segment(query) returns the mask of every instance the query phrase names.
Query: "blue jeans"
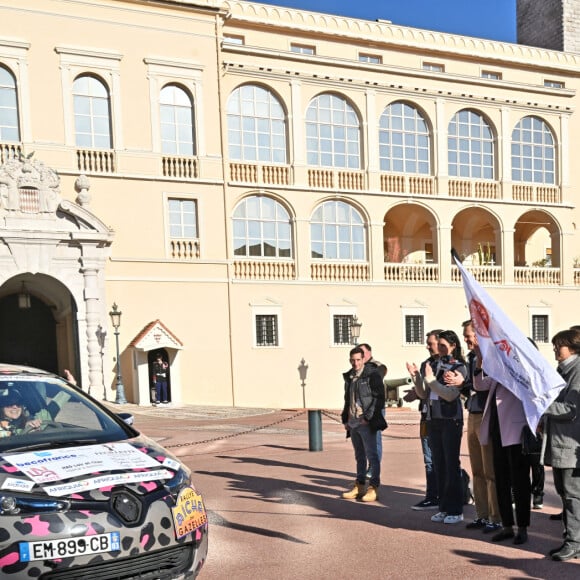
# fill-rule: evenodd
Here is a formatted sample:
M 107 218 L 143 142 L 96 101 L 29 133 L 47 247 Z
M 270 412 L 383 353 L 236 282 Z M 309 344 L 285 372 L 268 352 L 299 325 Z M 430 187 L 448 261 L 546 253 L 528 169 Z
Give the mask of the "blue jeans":
M 431 419 L 428 423 L 428 436 L 434 464 L 439 494 L 439 510 L 450 515 L 459 515 L 463 513 L 463 491 L 460 461 L 460 449 L 463 430 L 463 421 L 450 419 Z
M 168 386 L 166 380 L 160 381 L 159 380 L 155 382 L 156 396 L 157 402 L 164 402 L 168 400 Z
M 435 470 L 432 458 L 432 452 L 429 443 L 429 438 L 426 436 L 420 436 L 426 475 L 426 488 L 425 499 L 430 501 L 437 502 L 439 497 Z
M 369 425 L 361 425 L 354 428 L 350 428 L 350 433 L 356 461 L 357 482 L 362 483 L 366 482 L 367 461 L 370 465 L 371 472 L 370 485 L 378 488 L 380 484 L 380 463 L 377 448 L 377 439 L 376 432 L 371 430 Z

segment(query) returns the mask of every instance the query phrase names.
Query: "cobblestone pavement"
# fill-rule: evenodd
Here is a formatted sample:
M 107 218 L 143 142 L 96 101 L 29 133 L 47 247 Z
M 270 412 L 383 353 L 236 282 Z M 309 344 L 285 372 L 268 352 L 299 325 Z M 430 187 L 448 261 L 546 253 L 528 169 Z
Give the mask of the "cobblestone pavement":
M 465 522 L 457 525 L 434 524 L 429 518 L 435 512 L 416 512 L 409 508 L 423 498 L 424 470 L 418 437 L 418 413 L 412 409 L 386 409 L 389 426 L 383 435 L 382 483 L 378 502 L 367 504 L 341 499 L 340 494 L 353 482 L 354 456 L 335 409 L 322 412 L 322 451 L 309 451 L 309 413 L 300 409 L 234 409 L 227 407 L 171 406 L 154 408 L 131 405 L 109 405 L 115 410 L 133 413 L 136 428 L 160 442 L 193 469 L 193 481 L 204 497 L 210 520 L 210 543 L 208 559 L 200 575 L 200 580 L 254 580 L 339 580 L 357 577 L 368 579 L 432 579 L 455 577 L 470 579 L 577 579 L 580 575 L 580 561 L 557 563 L 546 558 L 545 552 L 561 543 L 561 524 L 548 518 L 560 508 L 553 488 L 551 471 L 547 470 L 545 508 L 533 511 L 528 543 L 518 547 L 509 542 L 492 543 L 488 535 L 466 529 L 464 524 L 475 517 L 474 506 L 465 506 Z M 462 450 L 462 464 L 470 471 L 465 441 Z

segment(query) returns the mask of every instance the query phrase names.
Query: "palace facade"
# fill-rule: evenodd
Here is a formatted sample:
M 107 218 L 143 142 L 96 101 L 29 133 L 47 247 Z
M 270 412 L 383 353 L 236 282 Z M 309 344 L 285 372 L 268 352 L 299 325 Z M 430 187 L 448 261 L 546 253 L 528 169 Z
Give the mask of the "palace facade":
M 405 362 L 425 359 L 424 333 L 436 327 L 461 331 L 461 322 L 469 317 L 459 273 L 451 258 L 452 248 L 523 332 L 534 338 L 543 354 L 552 360 L 551 335 L 580 321 L 577 303 L 580 284 L 579 144 L 578 101 L 580 54 L 415 29 L 384 20 L 368 21 L 241 1 L 0 0 L 0 360 L 31 364 L 59 372 L 69 367 L 93 395 L 115 401 L 119 373 L 129 402 L 150 405 L 151 361 L 158 352 L 170 363 L 170 389 L 172 402 L 257 407 L 341 407 L 341 371 L 347 368 L 353 324 L 362 323 L 359 341 L 371 343 L 375 356 L 389 366 L 387 379 L 406 377 Z M 109 313 L 115 303 L 123 314 L 117 337 Z M 115 338 L 120 340 L 120 368 L 116 360 Z

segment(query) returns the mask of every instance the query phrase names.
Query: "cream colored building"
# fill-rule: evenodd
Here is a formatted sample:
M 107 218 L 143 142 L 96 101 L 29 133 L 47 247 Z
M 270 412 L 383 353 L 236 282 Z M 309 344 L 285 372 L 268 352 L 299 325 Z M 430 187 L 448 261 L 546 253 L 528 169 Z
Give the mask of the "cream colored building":
M 91 394 L 114 401 L 117 374 L 114 331 L 108 314 L 115 302 L 122 312 L 119 340 L 122 376 L 128 401 L 149 405 L 151 358 L 159 351 L 169 360 L 171 401 L 211 405 L 335 408 L 341 406 L 340 372 L 347 368 L 352 317 L 362 322 L 360 341 L 372 343 L 375 356 L 388 364 L 390 378 L 405 377 L 405 362 L 425 359 L 424 332 L 437 326 L 459 331 L 468 314 L 460 278 L 451 258 L 452 247 L 524 332 L 535 338 L 546 357 L 552 358 L 550 338 L 556 331 L 580 322 L 577 301 L 580 284 L 579 175 L 575 152 L 580 144 L 578 105 L 580 55 L 410 28 L 385 21 L 366 21 L 239 1 L 36 0 L 0 1 L 0 360 L 31 363 L 59 371 L 71 367 Z M 303 387 L 298 369 L 303 358 L 309 369 Z

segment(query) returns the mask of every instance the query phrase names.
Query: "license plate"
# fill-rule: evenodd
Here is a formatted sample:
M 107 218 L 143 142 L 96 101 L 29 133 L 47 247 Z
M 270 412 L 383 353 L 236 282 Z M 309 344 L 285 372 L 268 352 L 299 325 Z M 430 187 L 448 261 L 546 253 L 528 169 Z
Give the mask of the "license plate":
M 120 532 L 111 532 L 111 533 L 80 537 L 55 540 L 28 542 L 21 542 L 19 546 L 21 562 L 26 562 L 38 560 L 52 560 L 67 557 L 107 552 L 120 550 Z

